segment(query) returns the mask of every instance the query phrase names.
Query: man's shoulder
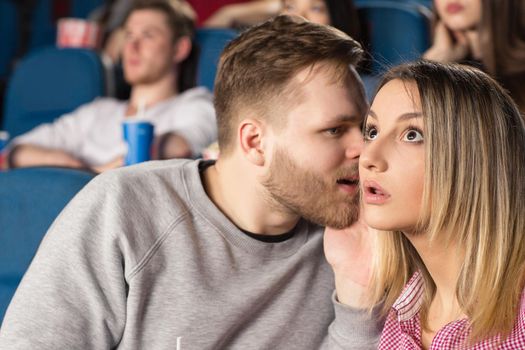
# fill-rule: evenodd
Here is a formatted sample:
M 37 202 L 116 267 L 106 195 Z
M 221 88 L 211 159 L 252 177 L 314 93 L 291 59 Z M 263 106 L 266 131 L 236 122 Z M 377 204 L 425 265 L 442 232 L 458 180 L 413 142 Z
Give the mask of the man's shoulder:
M 190 89 L 186 90 L 178 95 L 176 98 L 179 101 L 201 101 L 212 102 L 213 98 L 212 94 L 207 88 L 203 87 L 195 87 Z
M 127 101 L 117 99 L 113 97 L 98 97 L 92 101 L 84 106 L 89 106 L 93 108 L 119 108 L 127 103 Z
M 188 182 L 195 183 L 195 179 L 189 179 L 193 176 L 198 176 L 196 160 L 176 160 L 172 161 L 155 161 L 108 171 L 96 176 L 74 199 L 68 209 L 66 215 L 69 221 L 88 220 L 94 231 L 108 231 L 103 228 L 112 227 L 111 232 L 122 239 L 132 242 L 138 237 L 143 241 L 153 242 L 174 223 L 187 216 L 193 211 L 192 202 L 189 198 L 190 191 Z M 194 168 L 195 175 L 190 170 Z
M 116 113 L 120 108 L 128 102 L 110 97 L 96 97 L 93 101 L 83 104 L 79 106 L 70 114 L 64 114 L 61 118 L 68 116 L 72 116 L 80 117 L 84 120 L 88 115 L 92 115 L 94 117 L 98 116 L 102 113 L 106 114 Z
M 171 119 L 174 113 L 175 114 L 179 115 L 194 116 L 197 112 L 199 115 L 214 116 L 213 98 L 212 94 L 205 88 L 201 87 L 197 87 L 185 91 L 166 100 L 158 104 L 155 109 L 158 118 L 159 115 L 167 116 Z
M 139 164 L 132 166 L 128 166 L 105 172 L 97 177 L 101 187 L 106 186 L 115 187 L 125 192 L 130 192 L 139 195 L 145 193 L 159 192 L 164 193 L 168 190 L 178 192 L 184 190 L 186 186 L 185 177 L 192 176 L 191 171 L 193 166 L 197 167 L 194 160 L 180 159 L 174 159 L 165 161 L 152 161 Z

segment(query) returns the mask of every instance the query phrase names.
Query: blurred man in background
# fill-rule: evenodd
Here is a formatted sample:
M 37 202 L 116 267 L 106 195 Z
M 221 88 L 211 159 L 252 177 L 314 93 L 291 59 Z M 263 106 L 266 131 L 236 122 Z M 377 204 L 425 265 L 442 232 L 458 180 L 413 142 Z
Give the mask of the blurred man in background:
M 125 43 L 123 53 L 123 63 L 125 78 L 132 87 L 129 101 L 124 102 L 113 98 L 101 98 L 80 107 L 72 113 L 62 116 L 52 123 L 41 125 L 29 132 L 14 139 L 9 146 L 8 158 L 10 167 L 46 165 L 81 168 L 86 167 L 99 172 L 123 165 L 126 148 L 122 135 L 122 122 L 128 118 L 137 117 L 151 122 L 155 128 L 154 158 L 198 157 L 204 147 L 216 140 L 216 126 L 211 94 L 205 88 L 194 88 L 197 56 L 192 50 L 193 22 L 185 13 L 166 1 L 154 1 L 139 1 L 131 10 L 125 22 Z M 137 116 L 139 109 L 144 112 Z

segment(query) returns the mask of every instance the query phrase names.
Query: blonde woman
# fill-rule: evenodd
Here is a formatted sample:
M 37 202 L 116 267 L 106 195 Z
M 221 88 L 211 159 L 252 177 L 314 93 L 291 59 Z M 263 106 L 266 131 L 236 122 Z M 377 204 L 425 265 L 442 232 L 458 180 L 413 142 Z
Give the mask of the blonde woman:
M 491 78 L 475 68 L 426 62 L 417 62 L 395 68 L 386 75 L 372 104 L 365 126 L 365 145 L 360 160 L 360 172 L 365 222 L 378 231 L 376 253 L 371 276 L 371 305 L 382 303 L 386 321 L 379 347 L 383 349 L 525 349 L 525 305 L 523 301 L 525 255 L 525 128 L 518 109 L 506 92 Z

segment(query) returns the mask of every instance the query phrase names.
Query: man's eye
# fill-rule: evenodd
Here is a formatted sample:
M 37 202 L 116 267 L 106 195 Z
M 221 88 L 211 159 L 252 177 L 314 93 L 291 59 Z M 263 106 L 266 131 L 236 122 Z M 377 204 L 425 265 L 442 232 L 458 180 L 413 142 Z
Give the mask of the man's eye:
M 344 131 L 342 127 L 335 127 L 333 128 L 332 128 L 325 130 L 330 136 L 338 136 L 344 132 L 342 131 Z

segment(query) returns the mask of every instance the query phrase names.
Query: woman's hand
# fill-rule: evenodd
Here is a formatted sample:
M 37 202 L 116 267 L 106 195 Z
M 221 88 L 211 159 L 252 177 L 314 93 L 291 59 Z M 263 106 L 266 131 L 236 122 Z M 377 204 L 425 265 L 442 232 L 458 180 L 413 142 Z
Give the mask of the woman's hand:
M 433 45 L 423 54 L 423 58 L 444 63 L 461 61 L 461 60 L 466 58 L 470 51 L 469 44 L 466 35 L 462 32 L 451 32 L 441 20 L 436 25 Z
M 370 278 L 374 232 L 365 224 L 360 220 L 348 228 L 340 230 L 325 228 L 324 245 L 325 255 L 334 272 L 338 300 L 343 304 L 355 307 L 364 307 L 368 306 L 364 297 L 367 290 Z

